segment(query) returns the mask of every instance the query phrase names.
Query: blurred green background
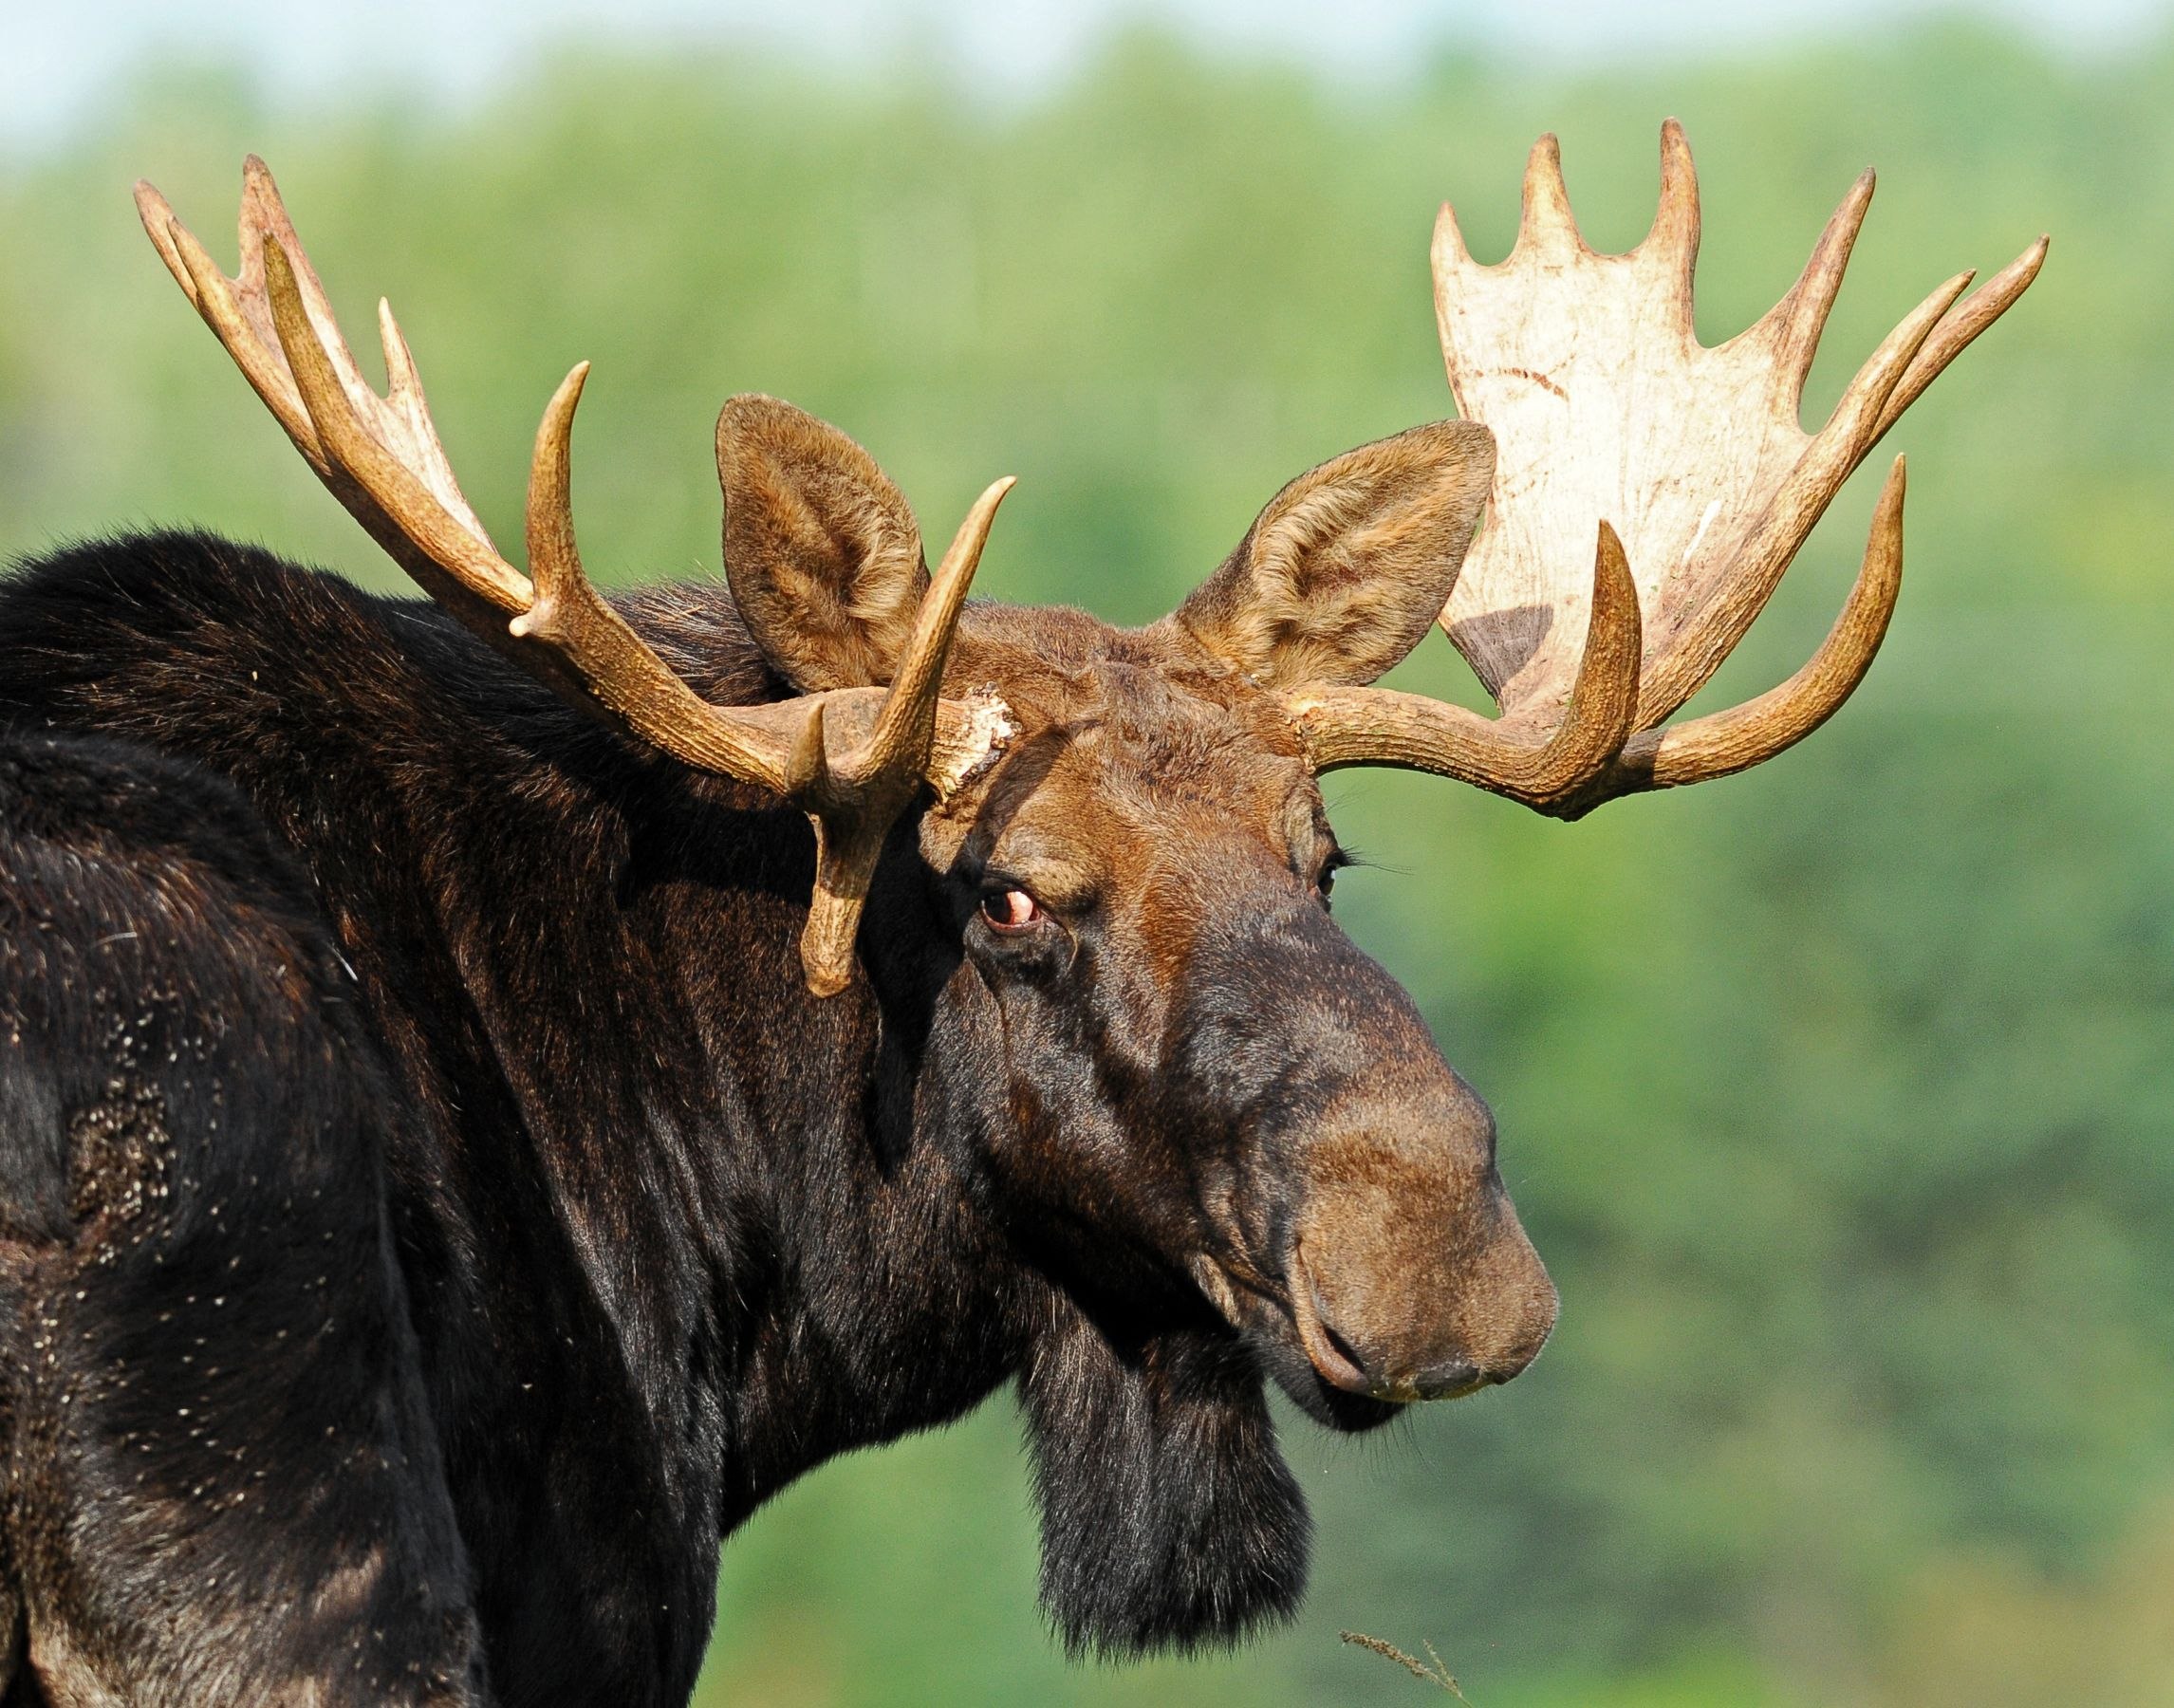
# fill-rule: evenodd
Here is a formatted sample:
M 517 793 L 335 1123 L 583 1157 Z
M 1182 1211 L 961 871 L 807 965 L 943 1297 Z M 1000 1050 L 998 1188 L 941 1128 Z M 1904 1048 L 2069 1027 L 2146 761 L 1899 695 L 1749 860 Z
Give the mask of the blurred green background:
M 1706 191 L 1699 321 L 1709 342 L 1741 328 L 1787 288 L 1830 206 L 1867 161 L 1885 174 L 1811 399 L 1819 413 L 1877 338 L 1939 278 L 2056 237 L 2042 281 L 1913 411 L 1888 443 L 1912 455 L 1908 570 L 1896 627 L 1870 679 L 1832 725 L 1765 770 L 1694 791 L 1628 800 L 1567 828 L 1451 784 L 1374 771 L 1330 781 L 1341 833 L 1377 864 L 1339 885 L 1340 917 L 1420 997 L 1444 1047 L 1500 1115 L 1505 1173 L 1566 1301 L 1552 1347 L 1516 1384 L 1352 1444 L 1286 1416 L 1286 1446 L 1321 1520 L 1312 1595 L 1297 1626 L 1243 1652 L 1129 1668 L 1067 1666 L 1038 1621 L 1027 1480 L 1008 1397 L 957 1429 L 834 1464 L 783 1495 L 728 1547 L 704 1703 L 1412 1703 L 1429 1688 L 1336 1640 L 1342 1626 L 1438 1648 L 1479 1705 L 2174 1704 L 2174 37 L 2077 59 L 1981 24 L 1921 23 L 1849 46 L 1781 46 L 1551 72 L 1464 47 L 1366 89 L 1137 31 L 1112 37 L 1040 94 L 996 106 L 910 55 L 886 75 L 822 73 L 765 53 L 570 51 L 457 110 L 377 96 L 303 111 L 216 67 L 152 66 L 65 141 L 0 156 L 0 548 L 15 554 L 121 525 L 199 522 L 389 586 L 392 571 L 323 493 L 178 297 L 135 226 L 126 187 L 146 173 L 226 259 L 243 152 L 265 153 L 349 327 L 385 292 L 399 306 L 468 492 L 502 540 L 515 540 L 528 446 L 542 401 L 573 360 L 595 360 L 575 460 L 585 554 L 612 581 L 716 573 L 712 417 L 732 391 L 778 392 L 843 425 L 885 462 L 939 539 L 987 478 L 1020 474 L 979 578 L 985 593 L 1149 620 L 1213 566 L 1282 481 L 1347 447 L 1450 412 L 1430 317 L 1425 239 L 1444 195 L 1483 258 L 1507 251 L 1526 146 L 1555 128 L 1589 238 L 1627 248 L 1651 216 L 1659 120 L 1684 118 Z M 1700 707 L 1763 690 L 1816 645 L 1854 569 L 1873 492 L 1857 481 Z M 1438 635 L 1398 678 L 1477 703 L 1477 688 Z

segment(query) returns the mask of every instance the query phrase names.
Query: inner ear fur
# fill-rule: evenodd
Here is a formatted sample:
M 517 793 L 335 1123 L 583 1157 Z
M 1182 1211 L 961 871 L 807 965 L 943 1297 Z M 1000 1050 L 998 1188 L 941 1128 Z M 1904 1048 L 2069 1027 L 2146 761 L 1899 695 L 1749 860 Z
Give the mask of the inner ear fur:
M 1267 505 L 1232 556 L 1168 618 L 1216 657 L 1268 687 L 1310 681 L 1355 685 L 1372 682 L 1417 646 L 1446 603 L 1483 511 L 1493 479 L 1496 451 L 1490 430 L 1477 422 L 1451 421 L 1421 426 L 1348 452 L 1291 481 Z
M 717 421 L 716 456 L 724 500 L 723 558 L 729 586 L 755 642 L 778 675 L 802 693 L 885 683 L 908 638 L 929 579 L 917 522 L 903 496 L 868 454 L 840 430 L 782 400 L 752 393 L 728 399 Z

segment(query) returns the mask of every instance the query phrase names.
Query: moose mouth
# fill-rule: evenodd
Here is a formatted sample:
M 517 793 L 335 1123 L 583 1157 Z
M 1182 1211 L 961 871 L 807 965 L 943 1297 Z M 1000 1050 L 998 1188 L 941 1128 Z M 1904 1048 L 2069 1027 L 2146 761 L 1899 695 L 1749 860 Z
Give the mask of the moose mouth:
M 1461 1361 L 1428 1371 L 1423 1378 L 1371 1369 L 1366 1359 L 1327 1320 L 1321 1291 L 1312 1276 L 1302 1241 L 1294 1246 L 1291 1267 L 1290 1309 L 1298 1341 L 1318 1379 L 1340 1391 L 1399 1405 L 1429 1401 L 1461 1399 L 1492 1383 L 1474 1365 Z
M 1300 1253 L 1293 1251 L 1290 1284 L 1278 1287 L 1266 1276 L 1236 1273 L 1205 1253 L 1196 1255 L 1190 1267 L 1201 1291 L 1288 1398 L 1314 1421 L 1342 1433 L 1363 1433 L 1379 1427 L 1399 1416 L 1409 1404 L 1426 1398 L 1456 1398 L 1487 1384 L 1480 1379 L 1452 1392 L 1422 1392 L 1409 1383 L 1392 1383 L 1370 1376 L 1359 1352 L 1326 1322 L 1317 1289 Z

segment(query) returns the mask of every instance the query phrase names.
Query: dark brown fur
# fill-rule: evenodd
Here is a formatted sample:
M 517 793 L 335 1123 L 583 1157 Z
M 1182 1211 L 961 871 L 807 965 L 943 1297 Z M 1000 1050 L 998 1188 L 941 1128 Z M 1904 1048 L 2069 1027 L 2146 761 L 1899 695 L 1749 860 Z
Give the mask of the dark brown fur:
M 797 966 L 812 854 L 806 820 L 746 788 L 693 773 L 589 721 L 427 606 L 381 599 L 224 541 L 163 534 L 82 548 L 24 568 L 0 595 L 0 1040 L 16 1052 L 0 1083 L 0 1655 L 28 1653 L 11 1696 L 103 1688 L 130 1700 L 676 1702 L 690 1689 L 709 1624 L 715 1544 L 774 1491 L 830 1455 L 956 1417 L 1010 1379 L 1020 1383 L 1043 1513 L 1045 1606 L 1068 1644 L 1119 1651 L 1234 1640 L 1294 1607 L 1306 1578 L 1307 1516 L 1275 1448 L 1264 1378 L 1333 1427 L 1368 1427 L 1410 1399 L 1508 1378 L 1538 1350 L 1554 1301 L 1501 1190 L 1487 1111 L 1443 1063 L 1408 999 L 1327 917 L 1337 849 L 1295 738 L 1260 683 L 1328 663 L 1356 679 L 1402 654 L 1442 603 L 1484 486 L 1468 435 L 1429 429 L 1333 463 L 1284 495 L 1179 619 L 1128 633 L 1072 610 L 973 606 L 950 666 L 954 690 L 994 685 L 1020 727 L 1000 763 L 955 799 L 908 815 L 879 871 L 849 990 L 818 1001 Z M 919 529 L 867 457 L 822 424 L 764 399 L 726 412 L 731 584 L 660 588 L 623 602 L 628 620 L 707 698 L 734 703 L 884 676 L 921 580 Z M 1001 931 L 983 909 L 1015 888 L 1034 897 L 1031 926 Z

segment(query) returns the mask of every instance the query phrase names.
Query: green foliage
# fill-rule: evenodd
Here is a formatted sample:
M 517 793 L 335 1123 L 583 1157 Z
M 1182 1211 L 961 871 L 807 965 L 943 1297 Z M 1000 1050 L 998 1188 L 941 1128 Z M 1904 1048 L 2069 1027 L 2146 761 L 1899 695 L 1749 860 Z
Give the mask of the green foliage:
M 216 73 L 151 72 L 77 148 L 0 167 L 0 545 L 10 551 L 127 523 L 188 520 L 259 538 L 388 586 L 393 573 L 324 495 L 186 311 L 132 224 L 124 187 L 147 172 L 221 252 L 244 149 L 268 155 L 350 326 L 382 289 L 399 306 L 472 498 L 511 541 L 535 415 L 567 364 L 596 360 L 576 457 L 586 555 L 606 578 L 715 573 L 711 416 L 731 391 L 772 390 L 840 422 L 893 470 L 939 540 L 989 476 L 1022 474 L 986 561 L 985 591 L 1147 620 L 1212 567 L 1282 481 L 1347 446 L 1445 412 L 1423 264 L 1434 203 L 1451 195 L 1482 255 L 1508 248 L 1525 145 L 1556 126 L 1589 237 L 1626 247 L 1650 214 L 1657 121 L 1681 113 L 1705 169 L 1704 335 L 1733 333 L 1783 290 L 1831 204 L 1867 158 L 1887 174 L 1812 388 L 1822 408 L 1880 334 L 1938 278 L 2056 232 L 2045 279 L 1897 430 L 1913 461 L 1908 583 L 1888 651 L 1849 710 L 1797 753 L 1708 790 L 1625 802 L 1570 829 L 1426 779 L 1343 772 L 1330 787 L 1342 831 L 1383 866 L 1339 888 L 1351 931 L 1410 985 L 1502 1121 L 1506 1172 L 1567 1301 L 1555 1346 L 1514 1386 L 1352 1445 L 1290 1420 L 1286 1440 L 1322 1519 L 1314 1596 L 1299 1627 L 1246 1653 L 1125 1670 L 1067 1668 L 1037 1624 L 1031 1513 L 1010 1411 L 826 1470 L 786 1494 L 728 1550 L 708 1701 L 818 1703 L 1418 1701 L 1423 1687 L 1335 1639 L 1345 1626 L 1433 1643 L 1480 1704 L 2163 1702 L 2174 1692 L 2167 1602 L 2174 1415 L 2174 800 L 2169 367 L 2174 367 L 2174 58 L 2164 48 L 2086 66 L 1947 25 L 1883 46 L 1559 78 L 1454 54 L 1364 100 L 1283 69 L 1208 64 L 1149 35 L 1120 40 L 1055 98 L 996 116 L 919 70 L 876 86 L 825 82 L 767 60 L 567 54 L 479 115 L 447 120 L 387 100 L 331 115 L 275 109 Z M 1705 705 L 1762 689 L 1815 645 L 1855 562 L 1870 490 L 1851 491 Z M 1439 640 L 1396 678 L 1470 698 L 1477 692 Z

